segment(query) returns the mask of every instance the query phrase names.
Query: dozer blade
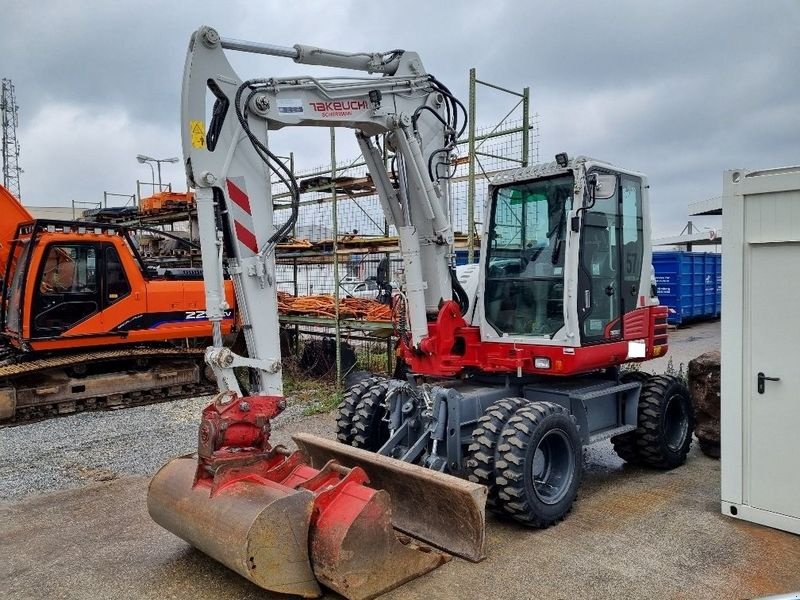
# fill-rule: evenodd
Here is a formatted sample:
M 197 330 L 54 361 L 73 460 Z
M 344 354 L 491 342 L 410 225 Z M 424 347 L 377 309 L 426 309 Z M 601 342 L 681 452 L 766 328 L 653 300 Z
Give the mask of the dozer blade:
M 347 468 L 360 467 L 369 475 L 370 487 L 387 492 L 391 500 L 391 521 L 394 527 L 415 538 L 453 554 L 475 562 L 485 559 L 485 507 L 487 492 L 485 487 L 459 478 L 308 434 L 295 434 L 293 438 L 298 447 L 309 459 L 313 467 L 320 469 L 332 459 Z
M 309 490 L 295 490 L 261 478 L 250 481 L 243 479 L 226 486 L 210 497 L 210 486 L 193 485 L 197 468 L 197 457 L 187 456 L 170 461 L 152 478 L 148 492 L 148 510 L 154 521 L 208 555 L 265 589 L 310 598 L 322 595 L 309 560 L 308 543 L 314 496 Z

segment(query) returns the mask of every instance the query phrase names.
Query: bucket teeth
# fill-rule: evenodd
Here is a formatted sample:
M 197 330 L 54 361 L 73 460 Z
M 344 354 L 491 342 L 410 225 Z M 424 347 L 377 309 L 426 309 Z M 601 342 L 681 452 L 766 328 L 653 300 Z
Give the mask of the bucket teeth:
M 368 473 L 371 488 L 385 490 L 392 500 L 392 523 L 395 528 L 414 538 L 475 563 L 485 558 L 485 508 L 487 492 L 486 487 L 455 477 L 357 448 L 308 434 L 297 434 L 292 437 L 301 451 L 309 458 L 312 466 L 319 468 L 329 461 L 334 460 L 344 467 L 361 467 Z

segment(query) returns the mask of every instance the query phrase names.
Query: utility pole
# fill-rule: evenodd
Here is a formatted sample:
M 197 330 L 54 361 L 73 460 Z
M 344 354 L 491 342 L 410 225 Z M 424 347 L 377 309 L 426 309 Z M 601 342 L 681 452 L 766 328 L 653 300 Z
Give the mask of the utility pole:
M 18 107 L 16 103 L 13 83 L 10 79 L 4 78 L 1 80 L 0 111 L 2 123 L 2 154 L 3 186 L 21 202 L 20 175 L 22 171 L 19 165 L 20 148 L 16 130 L 18 125 Z

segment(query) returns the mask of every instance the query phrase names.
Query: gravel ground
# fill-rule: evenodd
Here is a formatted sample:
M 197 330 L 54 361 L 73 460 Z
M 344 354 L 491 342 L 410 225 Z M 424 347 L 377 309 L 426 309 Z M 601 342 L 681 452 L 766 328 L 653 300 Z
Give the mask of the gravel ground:
M 0 429 L 0 502 L 17 500 L 29 495 L 83 486 L 88 483 L 108 481 L 128 475 L 151 475 L 171 458 L 194 452 L 200 412 L 210 399 L 202 397 L 116 411 L 83 413 L 20 426 Z M 670 331 L 670 355 L 644 364 L 641 368 L 649 372 L 663 372 L 671 355 L 675 369 L 703 352 L 719 348 L 719 321 L 714 321 Z M 304 417 L 305 404 L 293 404 L 290 397 L 290 406 L 273 422 L 273 439 L 276 444 L 290 444 L 290 434 L 300 430 L 330 438 L 334 427 L 333 414 Z M 589 451 L 613 451 L 599 446 Z
M 112 412 L 85 413 L 0 431 L 0 597 L 91 600 L 98 598 L 225 600 L 287 598 L 265 592 L 155 524 L 147 513 L 145 498 L 149 476 L 170 458 L 193 451 L 199 414 L 207 397 Z M 386 599 L 475 598 L 710 598 L 751 598 L 800 589 L 800 537 L 722 516 L 719 503 L 719 462 L 704 456 L 694 447 L 686 467 L 667 472 L 651 471 L 620 463 L 607 441 L 585 449 L 584 479 L 576 506 L 565 522 L 543 531 L 525 529 L 505 520 L 489 517 L 487 524 L 487 560 L 477 564 L 456 559 L 388 594 Z M 273 440 L 287 444 L 291 434 L 300 430 L 331 438 L 334 426 L 332 413 L 305 417 L 302 402 L 291 406 L 274 422 Z M 719 323 L 709 323 L 672 332 L 673 362 L 675 366 L 719 345 Z M 664 371 L 666 360 L 646 365 L 647 370 Z
M 17 500 L 28 495 L 79 487 L 92 482 L 109 481 L 125 475 L 151 475 L 171 458 L 196 451 L 197 429 L 202 408 L 209 402 L 209 396 L 114 411 L 88 412 L 0 430 L 0 501 Z M 308 418 L 303 415 L 305 405 L 290 404 L 273 422 L 273 439 L 276 444 L 289 444 L 290 436 L 302 421 L 304 430 L 328 436 L 333 420 L 326 415 Z

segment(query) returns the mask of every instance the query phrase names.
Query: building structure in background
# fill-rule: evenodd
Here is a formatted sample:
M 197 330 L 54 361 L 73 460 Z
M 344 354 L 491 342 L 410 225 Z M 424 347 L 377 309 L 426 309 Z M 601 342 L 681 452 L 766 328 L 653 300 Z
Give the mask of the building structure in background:
M 703 251 L 721 252 L 722 236 L 722 229 L 717 218 L 713 227 L 709 226 L 699 227 L 693 220 L 689 220 L 683 230 L 676 236 L 670 236 L 654 239 L 653 246 L 671 246 L 691 252 L 695 246 L 703 246 Z M 689 203 L 688 208 L 689 218 L 695 217 L 720 217 L 722 213 L 722 197 L 717 197 Z

